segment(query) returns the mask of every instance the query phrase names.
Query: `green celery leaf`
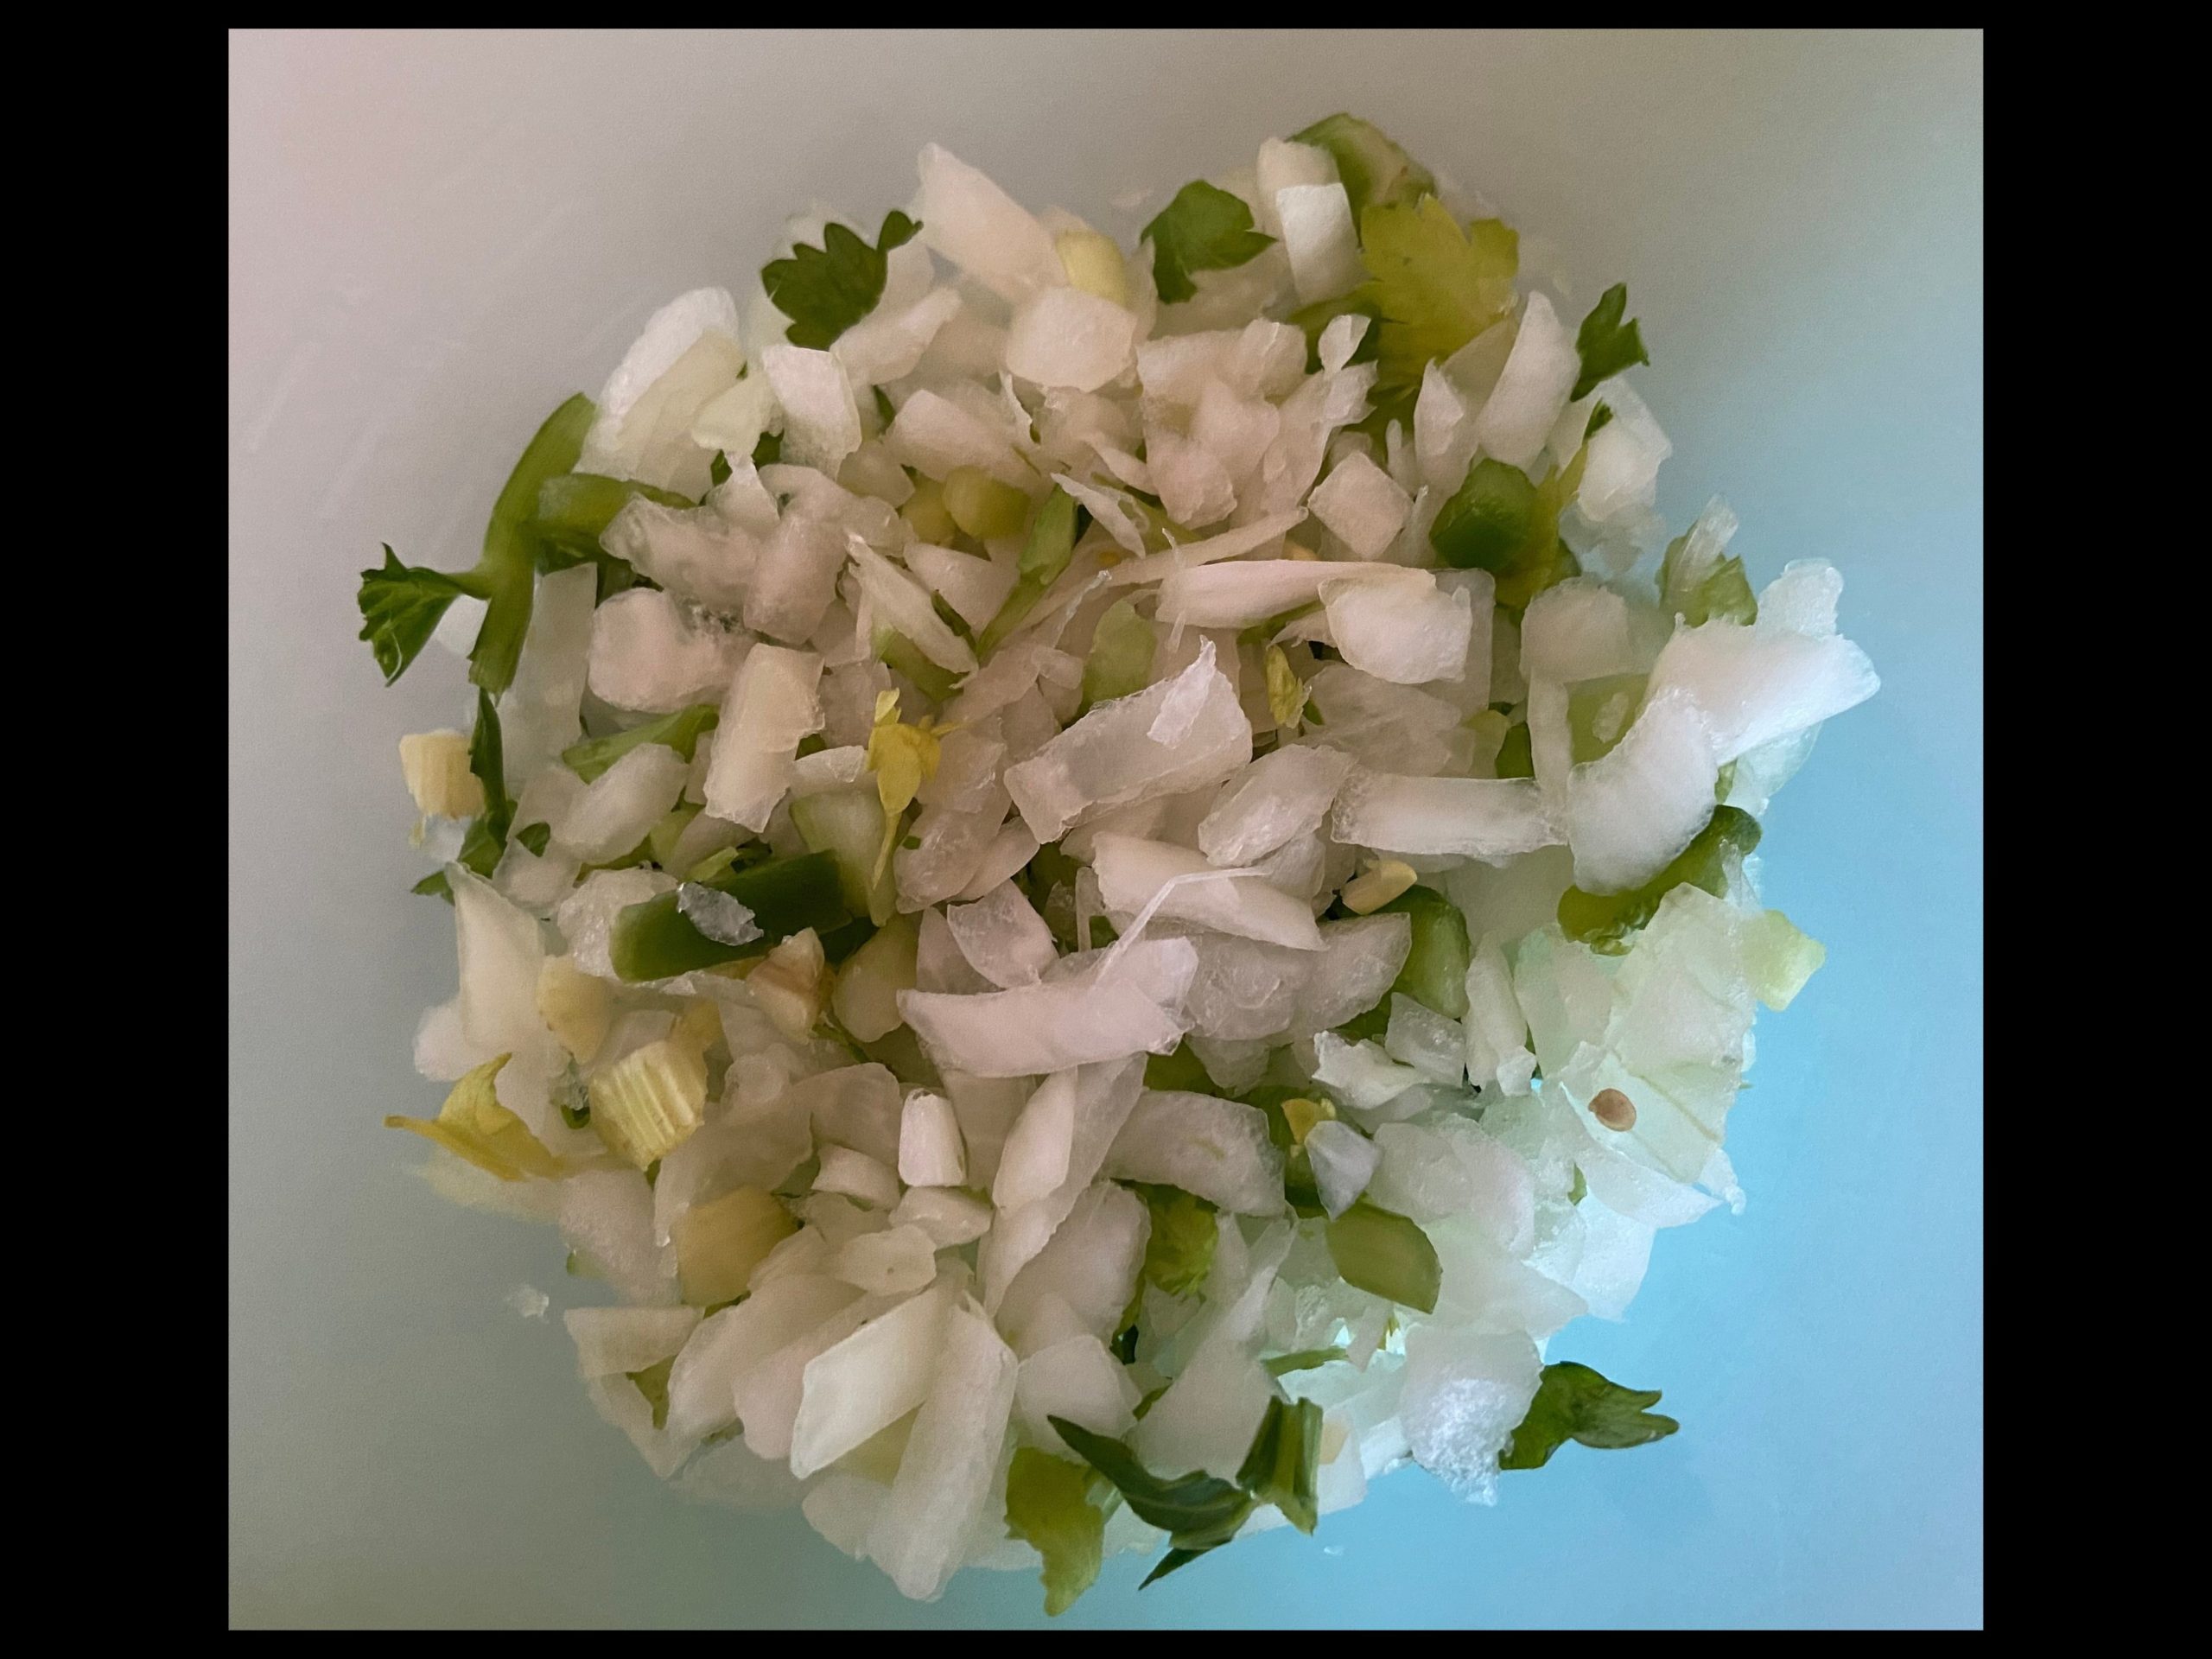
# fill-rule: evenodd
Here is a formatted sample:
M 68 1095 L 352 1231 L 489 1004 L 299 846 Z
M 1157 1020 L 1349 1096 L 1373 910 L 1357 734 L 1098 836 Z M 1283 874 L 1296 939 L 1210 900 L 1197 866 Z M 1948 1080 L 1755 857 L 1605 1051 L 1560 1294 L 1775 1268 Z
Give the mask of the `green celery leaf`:
M 1578 329 L 1577 344 L 1582 367 L 1570 397 L 1570 402 L 1588 396 L 1599 384 L 1633 365 L 1649 365 L 1649 359 L 1636 321 L 1621 321 L 1626 308 L 1626 284 L 1619 283 L 1606 289 Z
M 1369 204 L 1392 205 L 1408 202 L 1435 189 L 1434 176 L 1374 125 L 1359 118 L 1339 111 L 1293 135 L 1293 141 L 1324 149 L 1334 158 L 1357 225 Z
M 1567 937 L 1605 955 L 1623 955 L 1630 947 L 1630 937 L 1651 920 L 1669 891 L 1687 882 L 1718 897 L 1726 896 L 1729 854 L 1742 857 L 1756 849 L 1762 835 L 1757 820 L 1739 809 L 1721 804 L 1686 849 L 1644 885 L 1626 892 L 1599 895 L 1572 886 L 1560 896 L 1556 918 Z
M 1376 910 L 1375 914 L 1406 914 L 1411 921 L 1411 944 L 1406 962 L 1390 990 L 1406 995 L 1446 1017 L 1457 1020 L 1467 1014 L 1465 977 L 1471 954 L 1465 915 L 1447 897 L 1432 887 L 1418 884 Z M 1388 993 L 1378 1006 L 1388 1008 Z
M 440 868 L 410 887 L 410 893 L 429 896 L 437 896 L 450 905 L 453 901 L 450 882 L 445 869 Z
M 495 703 L 489 692 L 479 688 L 477 715 L 469 748 L 470 769 L 482 785 L 486 804 L 483 812 L 472 820 L 458 855 L 458 861 L 480 876 L 490 877 L 504 849 L 514 804 L 507 792 L 504 770 L 502 731 Z
M 1141 235 L 1154 244 L 1155 283 L 1161 302 L 1171 304 L 1190 300 L 1197 291 L 1189 273 L 1239 266 L 1262 253 L 1274 239 L 1255 231 L 1250 209 L 1238 197 L 1199 180 L 1184 185 L 1168 206 L 1145 226 Z
M 1476 568 L 1500 574 L 1512 569 L 1528 540 L 1537 506 L 1537 487 L 1520 468 L 1485 456 L 1472 465 L 1460 486 L 1439 511 L 1430 531 L 1430 541 L 1445 564 L 1461 569 Z
M 537 823 L 524 827 L 516 832 L 513 838 L 535 856 L 543 856 L 550 838 L 550 829 L 548 823 Z
M 1434 1248 L 1423 1231 L 1410 1218 L 1379 1208 L 1362 1199 L 1326 1224 L 1325 1238 L 1332 1260 L 1346 1283 L 1426 1313 L 1433 1312 L 1440 1285 L 1441 1269 Z
M 1477 220 L 1465 230 L 1434 196 L 1424 195 L 1416 201 L 1370 204 L 1359 216 L 1363 256 L 1371 276 L 1353 295 L 1379 314 L 1377 399 L 1418 391 L 1427 363 L 1448 357 L 1512 312 L 1518 236 L 1500 220 Z
M 562 761 L 587 783 L 598 778 L 630 751 L 645 744 L 656 743 L 670 747 L 688 761 L 693 758 L 699 738 L 717 725 L 720 709 L 716 704 L 700 702 L 628 730 L 571 745 L 562 752 Z
M 1225 1541 L 1251 1512 L 1251 1497 L 1234 1484 L 1197 1471 L 1165 1478 L 1149 1472 L 1122 1441 L 1094 1433 L 1062 1418 L 1052 1415 L 1046 1420 L 1066 1444 L 1115 1486 L 1139 1519 L 1168 1532 L 1179 1547 L 1197 1547 Z
M 1662 1392 L 1630 1389 L 1612 1382 L 1592 1369 L 1570 1361 L 1546 1364 L 1535 1397 L 1500 1462 L 1502 1470 L 1541 1468 L 1567 1439 L 1599 1449 L 1619 1449 L 1649 1443 L 1677 1432 L 1678 1421 L 1647 1409 L 1662 1400 Z
M 1134 599 L 1123 597 L 1109 607 L 1098 621 L 1083 675 L 1083 699 L 1084 708 L 1141 690 L 1149 683 L 1158 640 L 1152 623 L 1138 614 Z
M 1178 1187 L 1133 1183 L 1150 1211 L 1151 1226 L 1141 1271 L 1142 1280 L 1179 1298 L 1196 1294 L 1205 1282 L 1211 1268 L 1219 1234 L 1213 1205 Z
M 1485 568 L 1497 576 L 1497 601 L 1509 613 L 1516 616 L 1537 592 L 1580 573 L 1579 562 L 1557 531 L 1560 516 L 1580 487 L 1586 452 L 1580 451 L 1565 467 L 1554 468 L 1541 483 L 1533 484 L 1521 471 L 1488 456 L 1478 461 L 1439 513 L 1431 532 L 1431 543 L 1445 563 L 1459 568 Z
M 1205 1548 L 1173 1548 L 1165 1554 L 1139 1586 L 1140 1590 L 1190 1564 L 1210 1552 L 1212 1546 Z
M 894 210 L 886 216 L 874 247 L 846 226 L 832 223 L 824 227 L 823 246 L 798 244 L 790 257 L 772 261 L 762 268 L 761 278 L 768 299 L 791 321 L 785 336 L 794 345 L 823 350 L 874 309 L 886 285 L 888 253 L 911 238 L 921 226 L 902 212 Z
M 365 622 L 358 637 L 371 643 L 375 660 L 389 684 L 395 682 L 423 649 L 451 602 L 465 594 L 484 597 L 483 585 L 471 573 L 455 576 L 427 569 L 403 565 L 387 543 L 383 567 L 361 572 L 357 603 Z
M 470 655 L 472 682 L 495 695 L 510 685 L 528 628 L 542 543 L 532 525 L 538 494 L 545 481 L 573 469 L 595 411 L 591 400 L 579 394 L 563 404 L 541 426 L 520 457 L 493 506 L 478 564 L 465 573 L 442 573 L 402 565 L 387 545 L 384 567 L 363 573 L 357 601 L 365 621 L 359 637 L 368 641 L 388 683 L 397 679 L 420 652 L 454 599 L 465 594 L 484 600 L 487 607 Z
M 1318 1524 L 1318 1469 L 1323 1414 L 1319 1403 L 1310 1400 L 1291 1402 L 1271 1396 L 1258 1431 L 1237 1475 L 1237 1482 L 1259 1503 L 1273 1503 L 1294 1526 L 1309 1535 Z
M 1021 1446 L 1014 1452 L 1006 1489 L 1006 1522 L 1009 1534 L 1035 1548 L 1042 1557 L 1046 1614 L 1056 1617 L 1069 1608 L 1096 1579 L 1103 1561 L 1103 1511 L 1089 1499 L 1096 1474 L 1084 1465 L 1057 1458 L 1033 1446 Z
M 1347 1358 L 1347 1351 L 1342 1345 L 1323 1348 L 1304 1350 L 1272 1357 L 1262 1362 L 1270 1376 L 1277 1378 L 1300 1371 L 1314 1369 L 1332 1362 Z

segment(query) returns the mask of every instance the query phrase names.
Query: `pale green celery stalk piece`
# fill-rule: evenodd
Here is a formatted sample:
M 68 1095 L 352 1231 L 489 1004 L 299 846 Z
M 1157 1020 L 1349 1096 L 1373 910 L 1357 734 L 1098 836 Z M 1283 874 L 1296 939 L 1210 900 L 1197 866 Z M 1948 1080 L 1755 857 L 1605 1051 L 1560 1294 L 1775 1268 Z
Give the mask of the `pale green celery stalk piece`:
M 1113 603 L 1099 620 L 1084 669 L 1082 696 L 1085 708 L 1141 690 L 1149 683 L 1158 643 L 1153 624 L 1137 613 L 1134 599 L 1123 598 Z
M 1716 808 L 1712 818 L 1685 850 L 1643 886 L 1619 893 L 1594 894 L 1572 886 L 1560 896 L 1556 919 L 1567 938 L 1608 955 L 1623 954 L 1629 949 L 1632 935 L 1651 920 L 1668 892 L 1686 882 L 1720 898 L 1726 895 L 1729 855 L 1740 858 L 1757 849 L 1761 833 L 1757 821 L 1741 810 L 1724 805 Z

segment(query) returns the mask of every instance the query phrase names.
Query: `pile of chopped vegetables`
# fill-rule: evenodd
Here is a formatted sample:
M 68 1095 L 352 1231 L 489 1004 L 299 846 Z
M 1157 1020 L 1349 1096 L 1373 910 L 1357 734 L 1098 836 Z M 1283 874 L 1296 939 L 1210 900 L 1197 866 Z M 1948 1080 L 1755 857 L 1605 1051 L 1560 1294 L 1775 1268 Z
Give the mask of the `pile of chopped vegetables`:
M 744 296 L 701 288 L 656 313 L 594 400 L 571 397 L 527 443 L 468 570 L 384 564 L 362 576 L 363 636 L 393 679 L 435 638 L 469 659 L 471 727 L 401 740 L 433 893 L 453 906 L 461 988 L 421 1023 L 416 1065 L 452 1090 L 436 1117 L 389 1120 L 435 1143 L 426 1175 L 450 1198 L 556 1224 L 573 1274 L 613 1294 L 566 1315 L 590 1397 L 663 1478 L 741 1506 L 797 1505 L 826 1539 L 929 1599 L 963 1565 L 1038 1569 L 1057 1613 L 1121 1550 L 1162 1550 L 1155 1577 L 1255 1529 L 1315 1526 L 1409 1459 L 1478 1502 L 1568 1441 L 1618 1448 L 1674 1433 L 1656 1400 L 1544 1351 L 1576 1317 L 1620 1318 L 1643 1276 L 1656 1232 L 1742 1198 L 1721 1142 L 1760 1003 L 1787 1007 L 1823 952 L 1757 894 L 1758 818 L 1827 719 L 1875 692 L 1872 665 L 1836 629 L 1838 574 L 1797 562 L 1755 596 L 1719 500 L 1670 542 L 1652 504 L 1669 440 L 1630 381 L 1647 351 L 1619 286 L 1582 309 L 1519 281 L 1517 235 L 1363 121 L 1340 115 L 1262 146 L 1253 168 L 1178 190 L 1128 245 L 1060 210 L 1036 215 L 943 149 L 921 153 L 919 193 L 874 232 L 804 216 Z

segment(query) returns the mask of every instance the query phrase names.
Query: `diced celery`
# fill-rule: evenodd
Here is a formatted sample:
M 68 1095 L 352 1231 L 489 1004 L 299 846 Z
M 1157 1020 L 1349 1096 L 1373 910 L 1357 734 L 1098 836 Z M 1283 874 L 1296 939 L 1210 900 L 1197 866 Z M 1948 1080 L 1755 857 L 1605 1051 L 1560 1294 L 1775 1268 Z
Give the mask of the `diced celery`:
M 1431 543 L 1446 563 L 1460 569 L 1477 568 L 1500 574 L 1512 569 L 1527 541 L 1537 505 L 1537 488 L 1519 468 L 1485 456 L 1473 464 L 1461 485 L 1439 512 L 1430 531 Z
M 1376 910 L 1376 914 L 1406 914 L 1411 921 L 1411 944 L 1407 960 L 1392 988 L 1451 1019 L 1462 1018 L 1467 1010 L 1465 979 L 1471 954 L 1465 917 L 1450 899 L 1432 887 L 1415 885 Z M 1380 1006 L 1388 1008 L 1388 995 Z
M 562 760 L 587 783 L 604 773 L 626 754 L 641 745 L 657 743 L 671 748 L 687 760 L 693 758 L 698 739 L 718 725 L 719 709 L 714 703 L 699 703 L 622 732 L 573 744 L 562 752 Z
M 877 658 L 904 677 L 932 702 L 943 702 L 951 696 L 957 683 L 957 676 L 931 661 L 912 641 L 893 629 L 878 627 L 874 634 L 873 649 Z
M 1293 141 L 1325 149 L 1335 160 L 1350 200 L 1355 223 L 1370 202 L 1386 205 L 1411 201 L 1435 190 L 1434 176 L 1372 124 L 1345 112 L 1328 117 L 1293 135 Z
M 1314 1531 L 1319 1520 L 1317 1485 L 1323 1414 L 1320 1404 L 1312 1400 L 1288 1402 L 1277 1397 L 1269 1399 L 1265 1415 L 1237 1474 L 1237 1484 L 1261 1503 L 1273 1503 L 1293 1525 L 1308 1535 Z
M 1119 305 L 1128 305 L 1129 294 L 1126 267 L 1119 247 L 1112 238 L 1096 231 L 1078 230 L 1062 232 L 1055 240 L 1055 246 L 1071 287 Z
M 832 1010 L 840 1025 L 856 1039 L 863 1044 L 878 1042 L 905 1024 L 896 1001 L 897 992 L 915 987 L 918 931 L 918 919 L 912 915 L 893 915 L 844 963 L 832 995 Z
M 1020 532 L 1028 517 L 1029 499 L 1022 492 L 975 467 L 956 467 L 943 481 L 942 498 L 944 509 L 959 529 L 981 543 Z
M 1509 727 L 1499 749 L 1495 766 L 1497 777 L 1501 779 L 1533 778 L 1532 739 L 1526 721 L 1518 721 Z
M 482 813 L 486 804 L 483 785 L 472 770 L 469 738 L 458 731 L 447 729 L 402 736 L 399 747 L 404 781 L 418 810 L 425 815 L 461 819 Z
M 1158 642 L 1153 624 L 1138 614 L 1133 598 L 1123 598 L 1113 603 L 1099 620 L 1084 672 L 1083 696 L 1084 707 L 1135 693 L 1148 685 Z
M 747 1294 L 752 1272 L 778 1243 L 797 1230 L 798 1223 L 770 1193 L 754 1187 L 740 1187 L 707 1202 L 695 1205 L 680 1217 L 673 1230 L 683 1299 L 692 1306 L 709 1307 L 736 1300 Z
M 631 982 L 662 979 L 766 953 L 779 940 L 808 927 L 826 934 L 854 919 L 844 899 L 837 861 L 829 853 L 811 852 L 730 870 L 706 885 L 733 896 L 752 911 L 763 937 L 741 946 L 724 945 L 704 937 L 678 909 L 676 893 L 666 893 L 625 909 L 617 918 L 610 945 L 611 958 L 619 977 Z
M 1685 850 L 1643 886 L 1625 892 L 1599 895 L 1571 886 L 1561 896 L 1557 910 L 1557 921 L 1567 936 L 1603 954 L 1623 955 L 1630 947 L 1632 935 L 1651 920 L 1668 892 L 1686 882 L 1720 898 L 1727 893 L 1728 855 L 1746 855 L 1758 845 L 1761 831 L 1756 820 L 1738 808 L 1717 806 L 1712 818 Z
M 984 630 L 976 645 L 979 656 L 987 657 L 1018 626 L 1063 574 L 1071 556 L 1081 519 L 1077 504 L 1058 485 L 1039 507 L 1020 556 L 1018 580 L 998 613 Z
M 1308 1096 L 1294 1096 L 1282 1102 L 1282 1110 L 1294 1145 L 1302 1146 L 1312 1130 L 1320 1122 L 1335 1119 L 1338 1116 L 1333 1103 L 1325 1097 L 1317 1098 Z
M 1145 1086 L 1154 1090 L 1205 1093 L 1215 1093 L 1216 1084 L 1186 1040 L 1168 1053 L 1147 1056 L 1145 1064 Z
M 671 1036 L 634 1051 L 593 1077 L 589 1084 L 592 1127 L 611 1150 L 642 1171 L 688 1139 L 702 1121 L 707 1078 L 705 1065 L 697 1046 L 687 1039 Z
M 887 861 L 879 870 L 877 855 L 884 836 L 885 813 L 873 782 L 850 787 L 829 790 L 795 798 L 789 804 L 793 823 L 810 850 L 830 855 L 836 861 L 845 906 L 855 916 L 864 915 L 879 926 L 888 920 L 895 909 L 895 889 Z
M 1378 861 L 1344 885 L 1340 896 L 1344 907 L 1357 916 L 1369 914 L 1396 899 L 1417 883 L 1417 873 L 1403 861 L 1387 859 Z
M 1141 1273 L 1142 1280 L 1171 1295 L 1185 1296 L 1196 1294 L 1203 1285 L 1210 1270 L 1218 1236 L 1213 1206 L 1177 1187 L 1146 1185 L 1138 1188 L 1150 1211 L 1150 1227 Z
M 1332 1259 L 1346 1283 L 1426 1313 L 1433 1312 L 1440 1287 L 1442 1269 L 1434 1248 L 1421 1228 L 1407 1217 L 1381 1209 L 1362 1199 L 1326 1224 L 1325 1236 Z
M 898 510 L 918 540 L 932 546 L 948 546 L 958 530 L 944 503 L 943 486 L 938 480 L 921 475 L 913 480 L 914 494 Z
M 646 840 L 653 862 L 665 868 L 671 863 L 676 846 L 684 831 L 702 809 L 693 803 L 680 802 L 648 831 Z
M 1643 698 L 1648 676 L 1627 673 L 1580 682 L 1569 692 L 1568 710 L 1572 758 L 1577 765 L 1598 760 L 1615 747 L 1634 718 Z

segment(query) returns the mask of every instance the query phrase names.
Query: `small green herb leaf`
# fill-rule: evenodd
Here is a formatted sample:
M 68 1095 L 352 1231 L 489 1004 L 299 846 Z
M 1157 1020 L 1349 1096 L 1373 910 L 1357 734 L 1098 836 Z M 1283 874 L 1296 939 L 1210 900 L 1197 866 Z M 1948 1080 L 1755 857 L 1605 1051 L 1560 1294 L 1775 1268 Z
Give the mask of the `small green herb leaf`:
M 1137 1517 L 1171 1534 L 1176 1539 L 1224 1541 L 1251 1511 L 1250 1497 L 1232 1483 L 1196 1471 L 1175 1478 L 1160 1478 L 1148 1471 L 1123 1442 L 1093 1432 L 1054 1415 L 1046 1420 L 1066 1444 L 1116 1488 Z
M 1614 1383 L 1592 1369 L 1570 1361 L 1545 1365 L 1536 1395 L 1499 1464 L 1503 1470 L 1541 1468 L 1568 1439 L 1599 1449 L 1618 1449 L 1645 1444 L 1675 1433 L 1681 1426 L 1675 1420 L 1648 1410 L 1662 1399 L 1662 1392 L 1630 1389 Z
M 1574 401 L 1589 395 L 1603 381 L 1634 365 L 1648 365 L 1650 359 L 1641 339 L 1637 321 L 1622 321 L 1626 308 L 1626 284 L 1619 283 L 1606 289 L 1578 329 L 1577 344 L 1582 367 L 1570 397 Z
M 1154 244 L 1155 283 L 1161 302 L 1173 304 L 1191 299 L 1197 290 L 1189 276 L 1193 271 L 1234 268 L 1262 253 L 1274 239 L 1255 231 L 1250 210 L 1241 199 L 1201 180 L 1184 185 L 1168 206 L 1145 226 L 1141 235 Z
M 387 684 L 394 683 L 423 650 L 454 600 L 477 590 L 474 579 L 402 564 L 386 543 L 383 567 L 362 571 L 357 603 L 365 621 L 359 637 L 369 642 Z
M 921 226 L 901 211 L 887 213 L 874 247 L 847 226 L 832 223 L 824 227 L 823 246 L 798 244 L 789 258 L 773 260 L 762 268 L 761 277 L 769 301 L 791 321 L 785 335 L 792 344 L 815 349 L 827 348 L 847 329 L 869 314 L 881 296 L 887 273 L 887 254 L 915 235 Z
M 1318 1524 L 1318 1470 L 1323 1414 L 1321 1406 L 1311 1400 L 1291 1402 L 1272 1397 L 1236 1480 L 1259 1503 L 1273 1503 L 1294 1525 L 1309 1535 Z

